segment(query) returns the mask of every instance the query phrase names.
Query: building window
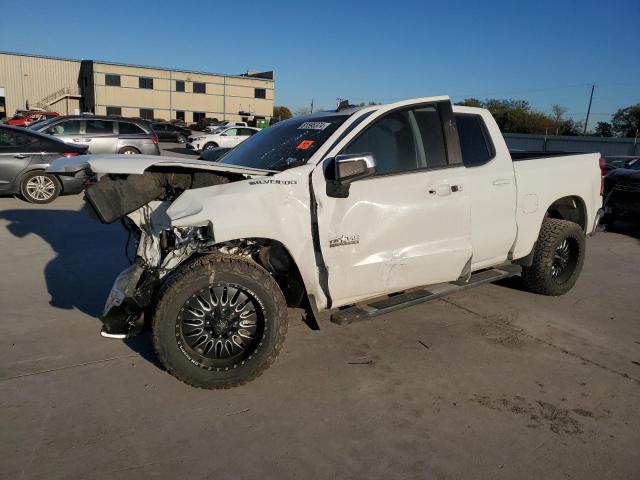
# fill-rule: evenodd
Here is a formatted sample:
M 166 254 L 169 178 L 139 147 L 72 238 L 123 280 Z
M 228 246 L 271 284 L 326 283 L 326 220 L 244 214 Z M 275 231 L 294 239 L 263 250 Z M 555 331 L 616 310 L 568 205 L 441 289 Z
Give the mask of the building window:
M 195 82 L 193 84 L 193 91 L 194 93 L 198 93 L 205 94 L 206 92 L 206 85 L 205 83 Z
M 121 116 L 122 112 L 121 107 L 110 106 L 106 106 L 106 114 L 109 116 Z
M 185 82 L 180 80 L 177 80 L 175 86 L 175 91 L 178 92 L 185 92 Z
M 193 112 L 193 121 L 197 123 L 198 122 L 201 120 L 203 120 L 206 116 L 205 112 Z
M 106 74 L 105 77 L 105 84 L 108 86 L 121 86 L 121 80 L 120 75 L 110 74 Z
M 139 88 L 144 89 L 153 89 L 153 80 L 152 78 L 144 77 L 140 77 L 139 80 Z
M 176 111 L 176 119 L 184 121 L 185 119 L 185 112 L 183 111 Z
M 266 99 L 266 89 L 262 88 L 255 88 L 255 90 L 254 97 L 257 98 L 262 99 Z
M 152 109 L 146 109 L 140 108 L 139 113 L 140 118 L 145 119 L 152 120 L 154 117 L 154 110 Z

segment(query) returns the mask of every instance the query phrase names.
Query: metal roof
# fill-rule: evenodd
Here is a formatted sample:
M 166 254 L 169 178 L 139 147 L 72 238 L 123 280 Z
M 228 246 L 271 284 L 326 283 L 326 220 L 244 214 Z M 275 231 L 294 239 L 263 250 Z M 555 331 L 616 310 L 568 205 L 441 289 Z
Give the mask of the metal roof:
M 261 80 L 274 82 L 274 79 L 270 79 L 256 76 L 252 76 L 244 74 L 224 74 L 220 73 L 203 71 L 153 66 L 133 64 L 115 62 L 89 59 L 75 59 L 42 55 L 16 52 L 2 51 L 0 49 L 0 54 L 38 58 L 39 58 L 63 61 L 78 62 L 87 61 L 100 64 L 129 67 L 151 69 L 177 72 L 195 74 L 211 75 L 235 78 L 239 78 Z

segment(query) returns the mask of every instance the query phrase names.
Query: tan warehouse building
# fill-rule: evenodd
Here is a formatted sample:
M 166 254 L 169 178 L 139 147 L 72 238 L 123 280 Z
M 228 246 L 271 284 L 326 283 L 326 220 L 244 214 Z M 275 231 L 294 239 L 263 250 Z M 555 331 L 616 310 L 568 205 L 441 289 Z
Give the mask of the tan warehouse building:
M 202 118 L 215 118 L 219 120 L 248 121 L 264 118 L 269 120 L 273 113 L 274 87 L 274 72 L 258 72 L 250 71 L 240 75 L 231 75 L 104 62 L 89 60 L 75 60 L 4 52 L 0 52 L 0 117 L 11 116 L 17 109 L 40 108 L 64 114 L 91 112 L 96 114 L 163 119 L 181 119 L 188 123 L 197 121 Z

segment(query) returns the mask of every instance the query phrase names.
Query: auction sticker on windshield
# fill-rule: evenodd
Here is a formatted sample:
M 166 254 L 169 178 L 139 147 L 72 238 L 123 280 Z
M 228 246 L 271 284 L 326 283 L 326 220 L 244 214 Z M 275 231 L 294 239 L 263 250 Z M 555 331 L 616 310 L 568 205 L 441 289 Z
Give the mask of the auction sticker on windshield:
M 326 128 L 331 125 L 331 123 L 325 122 L 304 122 L 297 128 L 299 129 L 316 130 L 323 130 Z

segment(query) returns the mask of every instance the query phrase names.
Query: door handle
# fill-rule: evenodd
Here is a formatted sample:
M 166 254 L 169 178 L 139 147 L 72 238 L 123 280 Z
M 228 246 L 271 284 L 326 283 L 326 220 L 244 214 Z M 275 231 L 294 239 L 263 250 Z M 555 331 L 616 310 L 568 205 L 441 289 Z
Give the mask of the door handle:
M 496 179 L 491 183 L 495 186 L 501 186 L 508 185 L 511 183 L 511 179 L 507 178 L 499 178 L 501 179 Z
M 454 190 L 454 187 L 447 184 L 440 184 L 430 188 L 427 192 L 431 195 L 445 196 L 449 195 L 453 192 L 458 190 Z M 454 186 L 457 188 L 459 188 L 459 186 Z
M 17 154 L 13 156 L 15 157 L 13 158 L 22 159 L 23 159 L 27 157 L 27 155 L 21 154 Z

